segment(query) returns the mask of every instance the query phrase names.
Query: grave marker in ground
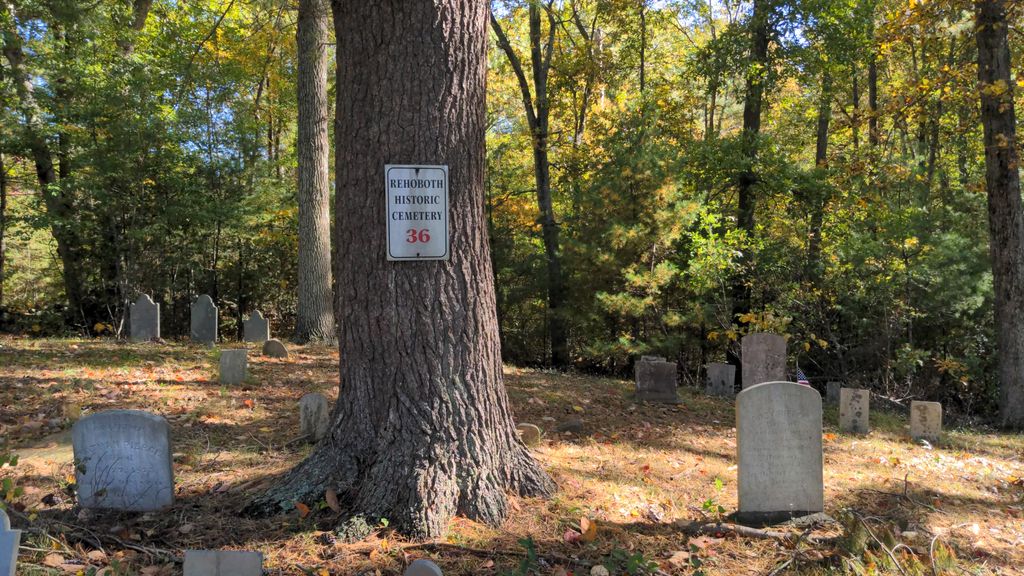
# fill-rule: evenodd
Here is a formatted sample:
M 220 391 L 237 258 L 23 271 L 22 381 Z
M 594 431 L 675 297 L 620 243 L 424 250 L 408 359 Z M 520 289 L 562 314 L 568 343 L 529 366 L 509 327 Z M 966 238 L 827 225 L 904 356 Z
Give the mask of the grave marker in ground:
M 742 388 L 746 389 L 752 386 L 766 382 L 784 381 L 786 377 L 786 341 L 781 335 L 768 333 L 750 333 L 741 339 Z
M 675 362 L 656 361 L 642 361 L 635 363 L 635 372 L 636 394 L 637 399 L 642 401 L 662 403 L 678 403 L 677 384 L 677 366 Z
M 174 499 L 174 482 L 169 425 L 163 417 L 138 410 L 111 410 L 87 416 L 75 423 L 72 429 L 72 440 L 75 464 L 78 501 L 83 508 L 101 508 L 131 511 L 156 511 L 171 505 Z
M 264 317 L 261 312 L 257 310 L 250 315 L 249 319 L 245 321 L 243 326 L 244 342 L 262 343 L 270 339 L 270 329 L 269 320 Z
M 738 394 L 736 401 L 739 510 L 737 516 L 741 522 L 759 524 L 772 523 L 823 511 L 824 496 L 823 483 L 822 412 L 820 394 L 812 388 L 791 382 L 768 382 L 749 387 Z
M 160 306 L 152 300 L 148 294 L 142 294 L 130 308 L 130 315 L 129 334 L 131 342 L 147 342 L 160 338 Z
M 910 425 L 911 437 L 915 440 L 919 440 L 923 439 L 932 442 L 938 441 L 941 435 L 942 429 L 942 405 L 938 402 L 912 401 L 910 411 Z
M 274 358 L 289 358 L 289 353 L 283 343 L 276 339 L 270 339 L 263 343 L 262 355 Z
M 867 434 L 869 430 L 869 413 L 870 391 L 861 389 L 842 388 L 840 392 L 839 409 L 839 422 L 841 431 L 859 434 Z
M 221 351 L 219 366 L 219 382 L 222 384 L 231 385 L 243 383 L 247 377 L 247 349 L 226 349 Z
M 840 403 L 840 398 L 842 386 L 842 383 L 837 381 L 830 381 L 826 383 L 826 388 L 825 403 L 829 405 L 836 405 Z
M 315 393 L 309 393 L 302 397 L 299 404 L 300 412 L 300 433 L 312 442 L 316 442 L 323 438 L 329 432 L 330 424 L 329 404 L 327 399 L 323 394 Z
M 423 559 L 418 559 L 411 563 L 404 573 L 404 576 L 443 576 L 443 573 L 437 565 L 431 561 Z
M 519 423 L 516 427 L 522 441 L 528 446 L 534 446 L 541 440 L 542 432 L 538 426 L 528 423 Z
M 218 341 L 218 310 L 209 295 L 202 294 L 190 305 L 190 336 L 192 341 L 212 346 Z
M 706 391 L 707 395 L 731 398 L 735 396 L 735 382 L 736 366 L 724 363 L 709 363 L 706 368 Z
M 262 576 L 263 572 L 262 563 L 262 556 L 261 552 L 218 550 L 187 550 L 185 554 L 184 567 L 184 576 Z
M 0 509 L 0 576 L 16 576 L 17 557 L 20 544 L 20 531 L 10 529 L 9 519 L 4 510 Z

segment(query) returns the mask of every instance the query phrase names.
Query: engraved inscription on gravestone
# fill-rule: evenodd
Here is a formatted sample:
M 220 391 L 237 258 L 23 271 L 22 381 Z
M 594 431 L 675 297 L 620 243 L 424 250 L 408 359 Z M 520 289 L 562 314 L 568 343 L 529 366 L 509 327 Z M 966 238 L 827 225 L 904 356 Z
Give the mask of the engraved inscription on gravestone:
M 386 165 L 384 173 L 387 204 L 386 220 L 387 224 L 387 259 L 391 261 L 414 260 L 447 260 L 449 256 L 449 236 L 448 167 L 424 165 Z
M 82 508 L 106 508 L 133 511 L 153 511 L 162 509 L 172 504 L 174 499 L 174 486 L 169 427 L 164 417 L 137 410 L 111 410 L 88 416 L 75 423 L 72 430 L 72 440 L 75 463 L 78 500 Z
M 842 388 L 840 392 L 840 430 L 844 432 L 850 432 L 858 434 L 867 434 L 869 430 L 869 410 L 870 394 L 869 390 Z
M 736 407 L 737 429 L 739 521 L 743 522 L 768 523 L 823 511 L 824 498 L 823 481 L 822 414 L 820 394 L 812 388 L 791 382 L 768 382 L 749 387 L 738 394 Z
M 143 294 L 130 306 L 130 341 L 135 342 L 146 342 L 160 338 L 160 305 L 153 302 L 149 295 Z
M 735 376 L 736 368 L 734 365 L 723 363 L 709 363 L 706 368 L 706 391 L 707 395 L 732 398 L 735 394 Z
M 329 404 L 327 399 L 323 394 L 315 393 L 310 393 L 303 396 L 300 400 L 300 431 L 301 435 L 314 442 L 321 440 L 328 433 L 330 425 L 329 416 Z
M 16 576 L 16 570 L 17 558 L 20 542 L 21 530 L 11 530 L 10 527 L 9 519 L 4 511 L 0 508 L 0 576 Z
M 782 381 L 786 379 L 786 341 L 782 335 L 768 333 L 750 333 L 741 339 L 742 388 L 745 389 L 764 382 Z
M 192 341 L 206 344 L 212 346 L 218 340 L 218 310 L 209 295 L 204 294 L 199 296 L 190 308 L 190 317 L 191 323 L 190 336 Z
M 677 390 L 678 382 L 677 364 L 673 362 L 657 361 L 641 361 L 635 363 L 636 398 L 642 401 L 664 403 L 679 403 Z
M 910 423 L 911 437 L 915 440 L 924 439 L 933 442 L 938 441 L 941 435 L 942 427 L 942 407 L 940 402 L 912 401 L 910 411 Z

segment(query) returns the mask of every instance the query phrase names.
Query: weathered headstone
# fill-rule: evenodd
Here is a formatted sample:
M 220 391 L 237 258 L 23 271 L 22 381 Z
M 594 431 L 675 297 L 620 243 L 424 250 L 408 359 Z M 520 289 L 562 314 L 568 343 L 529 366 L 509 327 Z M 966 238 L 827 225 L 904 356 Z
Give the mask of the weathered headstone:
M 72 441 L 75 465 L 78 501 L 83 508 L 104 508 L 133 511 L 156 511 L 171 505 L 174 499 L 174 482 L 169 425 L 163 417 L 138 410 L 111 410 L 87 416 L 75 423 L 72 429 Z
M 842 388 L 840 392 L 839 411 L 839 426 L 841 431 L 859 434 L 867 434 L 869 430 L 869 413 L 870 391 L 862 389 Z
M 160 338 L 160 304 L 154 303 L 149 295 L 143 294 L 130 306 L 130 342 L 147 342 Z
M 309 393 L 302 397 L 299 404 L 300 412 L 300 433 L 311 441 L 316 442 L 323 438 L 329 432 L 330 424 L 329 404 L 327 399 L 323 394 L 315 393 Z
M 742 390 L 761 383 L 782 381 L 786 379 L 786 341 L 781 335 L 768 333 L 750 333 L 741 339 Z
M 942 429 L 942 407 L 940 402 L 912 401 L 910 411 L 910 425 L 911 437 L 915 440 L 923 439 L 932 442 L 938 441 L 941 435 Z
M 677 384 L 678 375 L 676 363 L 661 361 L 639 361 L 635 365 L 636 396 L 638 400 L 662 403 L 678 403 Z
M 0 508 L 0 576 L 16 576 L 16 570 L 17 558 L 20 542 L 20 536 L 21 532 L 18 530 L 11 530 L 9 520 L 5 512 Z
M 186 550 L 184 564 L 184 576 L 262 576 L 262 553 L 249 551 L 207 550 Z
M 527 446 L 532 446 L 537 444 L 540 440 L 542 436 L 542 432 L 538 426 L 528 423 L 520 423 L 516 427 L 520 437 Z
M 261 312 L 257 310 L 244 322 L 243 329 L 245 342 L 261 343 L 270 339 L 270 329 L 269 320 L 264 317 Z
M 213 346 L 218 340 L 218 310 L 209 295 L 202 294 L 190 305 L 190 317 L 191 321 L 190 336 L 192 341 Z
M 709 363 L 706 368 L 706 394 L 713 396 L 726 397 L 731 398 L 735 396 L 735 378 L 736 366 L 724 363 Z
M 747 523 L 771 523 L 823 511 L 824 498 L 823 481 L 822 424 L 822 406 L 820 394 L 812 388 L 791 382 L 768 382 L 752 386 L 738 393 L 736 406 L 737 432 L 739 521 Z
M 247 377 L 247 350 L 243 349 L 226 349 L 221 351 L 219 366 L 219 381 L 221 384 L 230 385 L 243 383 Z
M 289 353 L 283 343 L 276 339 L 270 339 L 263 343 L 262 354 L 269 357 L 276 358 L 289 358 Z
M 443 576 L 443 572 L 441 570 L 436 564 L 429 560 L 423 559 L 417 559 L 410 564 L 404 573 L 404 576 Z
M 840 403 L 840 392 L 842 388 L 842 383 L 837 381 L 830 381 L 826 383 L 826 388 L 825 403 L 829 405 L 836 405 Z
M 666 358 L 662 356 L 642 355 L 640 362 L 649 362 L 656 361 L 665 362 Z

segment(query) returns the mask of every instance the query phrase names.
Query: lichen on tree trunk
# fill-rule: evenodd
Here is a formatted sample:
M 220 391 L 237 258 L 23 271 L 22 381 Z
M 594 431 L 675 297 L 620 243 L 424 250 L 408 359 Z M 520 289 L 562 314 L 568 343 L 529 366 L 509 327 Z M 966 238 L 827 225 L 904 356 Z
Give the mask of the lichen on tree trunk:
M 493 280 L 484 210 L 485 89 L 488 4 L 472 0 L 393 0 L 369 3 L 333 3 L 337 42 L 336 224 L 340 365 L 339 400 L 332 414 L 332 431 L 305 460 L 249 508 L 265 512 L 322 499 L 326 488 L 335 488 L 348 514 L 384 519 L 406 534 L 422 537 L 441 536 L 454 514 L 495 525 L 504 520 L 508 510 L 506 495 L 543 496 L 552 494 L 555 486 L 518 438 L 503 382 Z M 391 163 L 449 166 L 450 257 L 449 261 L 387 262 L 386 257 L 384 166 Z

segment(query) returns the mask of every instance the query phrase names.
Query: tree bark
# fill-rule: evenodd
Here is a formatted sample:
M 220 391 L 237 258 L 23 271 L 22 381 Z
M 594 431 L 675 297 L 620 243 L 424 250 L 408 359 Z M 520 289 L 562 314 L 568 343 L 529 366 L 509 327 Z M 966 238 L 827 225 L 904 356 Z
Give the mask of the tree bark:
M 484 209 L 485 127 L 485 94 L 488 4 L 474 0 L 386 0 L 356 3 L 332 1 L 337 42 L 337 92 L 336 165 L 346 167 L 336 173 L 336 231 L 338 239 L 338 292 L 341 399 L 334 408 L 331 433 L 278 485 L 249 509 L 264 512 L 299 501 L 312 504 L 321 499 L 326 488 L 336 489 L 348 514 L 386 519 L 401 532 L 419 537 L 439 537 L 455 513 L 496 526 L 508 515 L 507 492 L 528 496 L 551 495 L 555 486 L 518 438 L 503 382 L 493 280 Z M 384 166 L 392 162 L 449 166 L 450 257 L 449 261 L 387 262 L 386 257 Z
M 869 144 L 873 148 L 878 146 L 880 139 L 878 124 L 878 95 L 877 54 L 873 51 L 869 58 L 868 73 L 868 99 L 869 113 L 868 117 L 869 131 Z
M 1020 320 L 1024 315 L 1024 209 L 1021 198 L 1011 63 L 1007 11 L 1003 0 L 978 0 L 975 4 L 976 14 L 979 82 L 984 139 L 991 254 L 995 295 L 995 318 L 997 330 L 1001 423 L 1007 427 L 1024 428 L 1024 325 Z
M 521 62 L 496 18 L 491 14 L 490 20 L 498 40 L 498 44 L 508 58 L 518 81 L 525 111 L 532 136 L 536 193 L 547 268 L 548 316 L 548 336 L 551 349 L 551 363 L 555 366 L 565 366 L 569 364 L 568 331 L 564 307 L 566 293 L 561 265 L 559 225 L 554 214 L 551 185 L 549 151 L 549 126 L 548 75 L 551 65 L 556 26 L 550 4 L 544 9 L 548 17 L 548 32 L 546 45 L 542 44 L 541 8 L 536 1 L 529 4 L 529 31 L 533 88 L 529 85 Z
M 827 184 L 823 175 L 820 188 L 814 191 L 810 199 L 811 203 L 810 226 L 808 245 L 808 258 L 807 279 L 816 284 L 821 275 L 821 237 L 824 213 L 829 199 L 827 191 Z M 821 87 L 816 136 L 816 146 L 815 165 L 818 170 L 825 171 L 828 166 L 828 153 L 829 132 L 831 117 L 831 102 L 832 80 L 829 72 L 826 68 L 822 73 Z
M 6 167 L 4 160 L 3 152 L 0 150 L 0 310 L 2 310 L 4 301 L 4 287 L 6 246 L 6 219 L 8 199 L 8 183 Z
M 331 266 L 329 196 L 329 161 L 327 75 L 328 8 L 324 0 L 300 0 L 297 26 L 298 80 L 297 92 L 298 114 L 297 170 L 298 176 L 298 302 L 295 339 L 298 343 L 319 342 L 334 343 L 336 339 Z

